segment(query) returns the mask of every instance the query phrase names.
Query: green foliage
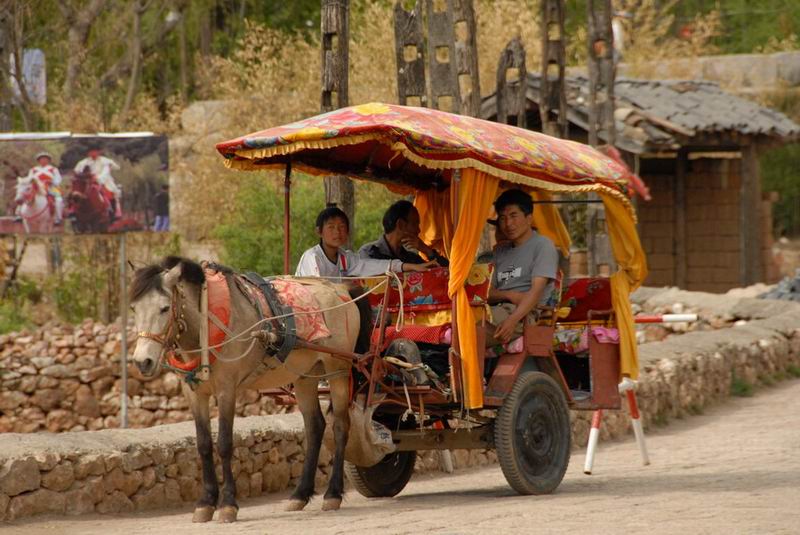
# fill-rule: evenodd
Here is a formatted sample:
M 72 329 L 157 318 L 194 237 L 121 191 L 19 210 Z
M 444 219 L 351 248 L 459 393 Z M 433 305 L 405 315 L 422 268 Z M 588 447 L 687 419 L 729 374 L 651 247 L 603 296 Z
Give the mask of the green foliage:
M 762 181 L 762 190 L 767 191 L 777 191 L 780 199 L 773 205 L 773 224 L 776 235 L 800 235 L 800 183 L 797 164 L 800 160 L 800 144 L 793 144 L 769 151 L 761 157 Z
M 5 300 L 0 303 L 0 334 L 11 332 L 19 331 L 29 326 L 30 322 L 26 315 L 24 314 L 23 309 L 18 303 L 13 300 Z
M 283 269 L 283 192 L 282 183 L 266 180 L 261 176 L 248 176 L 240 189 L 233 207 L 222 224 L 217 227 L 214 235 L 223 243 L 222 261 L 240 270 L 252 270 L 265 275 L 281 273 Z M 314 228 L 316 216 L 324 207 L 324 188 L 321 178 L 307 176 L 297 173 L 292 182 L 291 211 L 291 268 L 295 266 L 303 252 L 318 241 Z M 357 197 L 356 220 L 354 224 L 354 246 L 374 239 L 382 233 L 381 222 L 384 211 L 397 197 L 378 185 L 356 182 Z
M 751 397 L 754 393 L 754 389 L 753 385 L 746 381 L 738 377 L 734 374 L 732 378 L 730 392 L 731 396 L 742 397 Z

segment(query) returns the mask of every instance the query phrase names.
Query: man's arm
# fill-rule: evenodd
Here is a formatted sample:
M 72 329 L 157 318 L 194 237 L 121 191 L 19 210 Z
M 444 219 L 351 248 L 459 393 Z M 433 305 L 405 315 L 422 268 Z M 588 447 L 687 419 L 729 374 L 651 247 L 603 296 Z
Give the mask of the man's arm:
M 519 302 L 510 301 L 516 305 L 516 309 L 497 327 L 494 336 L 496 339 L 504 343 L 508 342 L 512 336 L 517 323 L 527 316 L 528 313 L 536 307 L 549 280 L 547 277 L 534 277 L 530 290 L 526 292 L 501 292 L 508 293 L 518 294 L 519 298 Z

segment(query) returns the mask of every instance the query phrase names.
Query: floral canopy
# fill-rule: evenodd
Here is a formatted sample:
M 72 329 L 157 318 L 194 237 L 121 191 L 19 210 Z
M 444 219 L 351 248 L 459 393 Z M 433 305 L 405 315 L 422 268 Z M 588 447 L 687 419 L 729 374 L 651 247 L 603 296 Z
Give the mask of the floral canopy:
M 595 191 L 603 187 L 625 194 L 632 175 L 624 165 L 589 146 L 512 126 L 430 109 L 378 103 L 371 103 L 344 108 L 285 125 L 250 134 L 215 145 L 229 168 L 249 170 L 282 167 L 291 159 L 293 167 L 312 174 L 340 173 L 356 178 L 370 179 L 425 189 L 443 185 L 443 169 L 475 168 L 513 183 L 550 191 Z
M 479 408 L 484 404 L 475 324 L 466 287 L 468 276 L 473 265 L 481 234 L 495 199 L 504 186 L 517 185 L 530 190 L 534 198 L 544 202 L 533 212 L 540 231 L 568 253 L 569 237 L 554 205 L 546 203 L 550 193 L 597 193 L 605 206 L 609 238 L 619 270 L 610 277 L 613 307 L 619 324 L 622 372 L 634 378 L 638 377 L 638 356 L 629 293 L 639 286 L 647 274 L 646 262 L 636 229 L 636 215 L 627 193 L 634 176 L 624 164 L 586 145 L 511 126 L 429 109 L 374 103 L 345 108 L 216 144 L 228 168 L 250 170 L 291 167 L 315 175 L 341 174 L 382 183 L 395 191 L 415 194 L 415 204 L 420 213 L 423 236 L 440 238 L 450 262 L 448 293 L 457 306 L 458 341 L 464 385 L 464 399 L 468 408 Z

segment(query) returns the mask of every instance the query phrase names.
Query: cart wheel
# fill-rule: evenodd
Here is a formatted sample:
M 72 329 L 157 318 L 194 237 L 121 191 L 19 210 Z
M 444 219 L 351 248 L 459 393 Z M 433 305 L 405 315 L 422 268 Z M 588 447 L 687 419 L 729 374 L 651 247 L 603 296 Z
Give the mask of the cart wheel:
M 518 377 L 509 395 L 505 398 L 496 418 L 494 436 L 498 459 L 505 477 L 512 488 L 522 495 L 547 494 L 553 492 L 561 482 L 568 466 L 570 456 L 571 436 L 570 418 L 564 394 L 556 382 L 549 376 L 540 372 L 525 372 Z
M 392 497 L 401 492 L 410 479 L 413 472 L 416 459 L 416 451 L 404 451 L 387 454 L 377 465 L 369 467 L 361 467 L 345 461 L 345 473 L 358 492 L 367 498 Z

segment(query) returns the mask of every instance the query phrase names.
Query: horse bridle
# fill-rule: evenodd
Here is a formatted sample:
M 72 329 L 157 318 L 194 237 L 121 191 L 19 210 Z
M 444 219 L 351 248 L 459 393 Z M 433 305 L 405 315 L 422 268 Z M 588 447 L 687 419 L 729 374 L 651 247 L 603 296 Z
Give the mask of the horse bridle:
M 179 295 L 183 295 L 180 289 L 180 283 L 177 283 L 172 292 L 170 300 L 170 315 L 167 324 L 162 332 L 158 333 L 154 333 L 147 331 L 141 331 L 137 333 L 137 337 L 144 338 L 154 341 L 162 347 L 158 360 L 159 364 L 166 352 L 175 350 L 178 346 L 178 342 L 180 338 L 180 334 L 186 330 L 186 325 L 183 312 L 179 314 L 177 304 Z M 175 335 L 175 340 L 171 340 L 174 333 Z M 181 304 L 181 311 L 185 305 Z M 172 332 L 176 329 L 177 325 L 177 333 Z

